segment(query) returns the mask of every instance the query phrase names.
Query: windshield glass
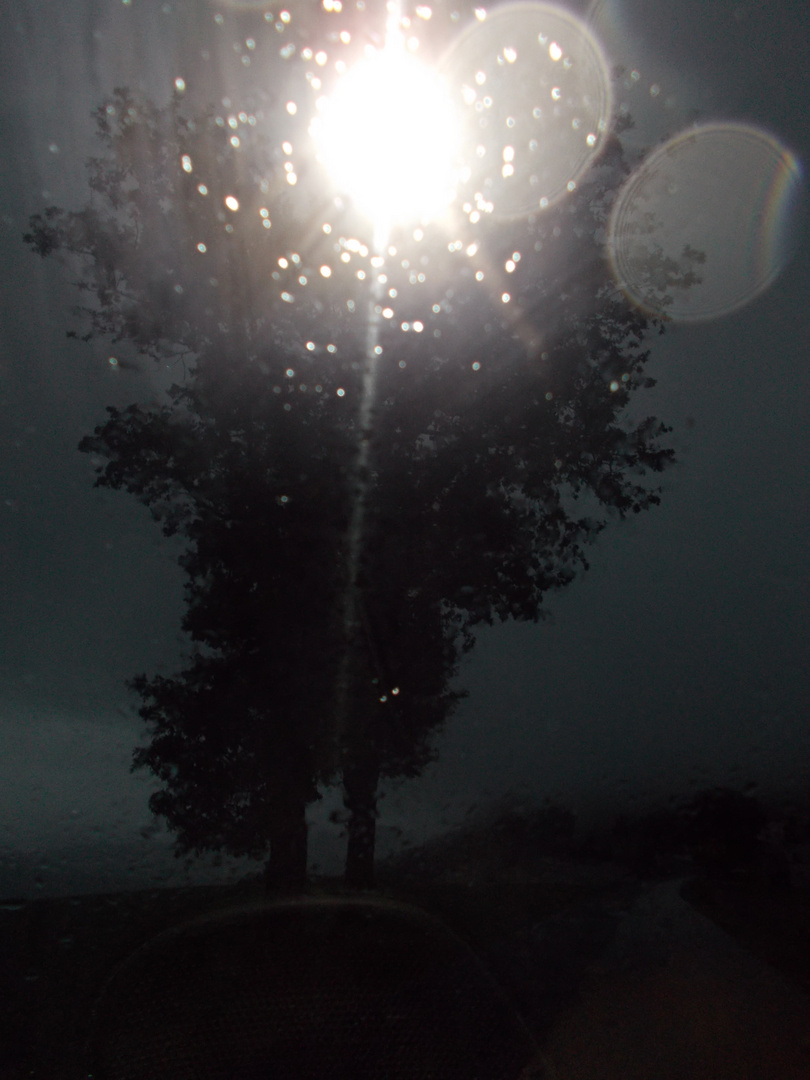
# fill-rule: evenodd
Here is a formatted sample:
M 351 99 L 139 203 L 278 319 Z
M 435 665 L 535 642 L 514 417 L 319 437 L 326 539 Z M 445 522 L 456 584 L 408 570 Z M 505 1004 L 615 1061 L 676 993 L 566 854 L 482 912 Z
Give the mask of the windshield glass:
M 13 1077 L 45 1068 L 23 1033 L 39 1010 L 61 1008 L 54 956 L 75 979 L 76 955 L 93 936 L 116 943 L 95 954 L 82 1001 L 149 934 L 230 898 L 346 891 L 404 896 L 439 914 L 486 953 L 564 1076 L 574 1058 L 548 1001 L 503 959 L 527 929 L 594 896 L 596 923 L 656 881 L 693 882 L 682 909 L 721 921 L 730 901 L 704 887 L 806 889 L 810 878 L 806 634 L 808 607 L 807 387 L 808 321 L 806 19 L 800 6 L 622 0 L 490 5 L 339 0 L 271 5 L 252 0 L 82 0 L 62 6 L 27 0 L 7 7 L 2 44 L 2 341 L 4 607 L 0 660 L 3 934 L 14 946 Z M 593 963 L 616 931 L 568 921 L 542 940 L 591 941 Z M 559 979 L 559 1001 L 581 992 L 582 965 Z

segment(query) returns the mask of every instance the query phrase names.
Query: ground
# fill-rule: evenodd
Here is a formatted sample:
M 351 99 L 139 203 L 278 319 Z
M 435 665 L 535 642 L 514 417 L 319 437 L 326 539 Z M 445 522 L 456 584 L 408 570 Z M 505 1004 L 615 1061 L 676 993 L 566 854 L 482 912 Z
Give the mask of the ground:
M 624 1080 L 702 1080 L 810 1080 L 810 896 L 796 890 L 770 888 L 761 882 L 683 877 L 643 880 L 608 862 L 556 858 L 534 859 L 528 874 L 517 866 L 479 869 L 448 857 L 429 865 L 382 868 L 380 891 L 407 899 L 440 915 L 480 953 L 523 1016 L 549 1061 L 549 1074 L 559 1080 L 620 1077 Z M 239 885 L 0 904 L 1 999 L 6 1003 L 0 1021 L 0 1080 L 80 1080 L 85 1075 L 82 1049 L 89 1030 L 93 1001 L 108 975 L 136 947 L 157 932 L 197 914 L 262 898 L 261 883 L 247 881 Z M 318 887 L 333 892 L 338 883 L 323 881 Z

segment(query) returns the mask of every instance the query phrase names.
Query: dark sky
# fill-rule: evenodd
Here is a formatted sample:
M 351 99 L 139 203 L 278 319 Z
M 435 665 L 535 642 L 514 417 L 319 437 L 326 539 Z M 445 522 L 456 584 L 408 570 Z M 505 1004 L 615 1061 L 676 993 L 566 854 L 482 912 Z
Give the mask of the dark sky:
M 472 802 L 516 791 L 582 808 L 748 780 L 788 795 L 810 791 L 807 630 L 810 605 L 808 432 L 810 249 L 804 217 L 792 261 L 766 293 L 735 312 L 704 323 L 674 326 L 654 346 L 652 373 L 660 380 L 644 408 L 673 423 L 681 464 L 666 478 L 664 505 L 601 536 L 587 576 L 548 604 L 555 618 L 537 627 L 512 625 L 485 632 L 461 674 L 470 695 L 442 737 L 440 759 L 425 777 L 391 794 L 382 805 L 383 846 L 403 833 L 414 840 L 459 818 Z M 83 161 L 91 151 L 90 111 L 113 86 L 129 82 L 164 100 L 189 51 L 231 49 L 235 40 L 267 32 L 260 14 L 195 3 L 3 0 L 0 75 L 0 235 L 3 283 L 0 334 L 0 558 L 2 562 L 0 653 L 0 894 L 34 888 L 33 879 L 9 870 L 18 854 L 28 868 L 50 861 L 39 882 L 46 891 L 69 891 L 80 866 L 52 859 L 68 845 L 83 845 L 74 859 L 116 863 L 118 849 L 149 823 L 147 777 L 128 775 L 129 755 L 141 731 L 123 681 L 138 671 L 173 671 L 178 662 L 181 586 L 176 555 L 140 507 L 121 495 L 93 491 L 91 464 L 74 448 L 103 416 L 103 407 L 153 395 L 152 377 L 109 368 L 104 351 L 64 340 L 65 316 L 75 299 L 55 266 L 41 264 L 20 242 L 29 215 L 47 204 L 83 205 Z M 640 152 L 695 120 L 742 121 L 778 137 L 803 162 L 810 162 L 808 85 L 810 20 L 804 4 L 609 0 L 593 6 L 593 26 L 611 61 L 638 73 L 623 96 L 639 124 L 632 138 Z M 168 881 L 168 872 L 146 840 L 138 840 L 138 870 Z M 332 835 L 325 826 L 314 835 L 314 851 L 326 866 Z

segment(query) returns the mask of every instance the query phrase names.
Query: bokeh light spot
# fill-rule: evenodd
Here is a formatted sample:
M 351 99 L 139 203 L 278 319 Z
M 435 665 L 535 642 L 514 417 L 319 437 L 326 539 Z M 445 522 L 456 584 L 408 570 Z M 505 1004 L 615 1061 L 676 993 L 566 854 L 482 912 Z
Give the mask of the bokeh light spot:
M 462 165 L 467 179 L 458 191 L 463 201 L 468 192 L 477 208 L 469 215 L 473 224 L 484 211 L 506 219 L 520 217 L 553 204 L 570 192 L 569 181 L 577 181 L 600 154 L 611 117 L 610 78 L 602 51 L 586 26 L 578 18 L 551 4 L 528 2 L 507 5 L 491 12 L 483 22 L 472 24 L 449 50 L 441 64 L 450 85 L 454 87 L 462 120 Z M 478 204 L 475 193 L 486 192 L 486 207 Z M 517 146 L 513 157 L 505 152 Z M 479 89 L 486 85 L 486 96 Z
M 697 321 L 717 317 L 740 308 L 767 288 L 790 259 L 797 236 L 796 219 L 803 187 L 801 168 L 792 153 L 767 133 L 744 124 L 707 124 L 677 136 L 652 153 L 627 181 L 614 206 L 609 225 L 608 244 L 614 275 L 629 298 L 646 310 L 680 321 Z

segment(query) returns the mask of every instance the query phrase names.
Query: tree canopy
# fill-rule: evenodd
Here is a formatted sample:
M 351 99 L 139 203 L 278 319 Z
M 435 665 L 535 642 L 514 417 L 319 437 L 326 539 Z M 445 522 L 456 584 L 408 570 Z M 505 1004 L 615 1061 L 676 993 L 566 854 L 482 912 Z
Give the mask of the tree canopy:
M 568 201 L 523 223 L 459 223 L 450 239 L 438 228 L 395 236 L 383 254 L 368 247 L 350 207 L 323 196 L 317 171 L 293 188 L 268 131 L 252 114 L 188 113 L 179 95 L 162 108 L 120 89 L 94 114 L 102 153 L 89 163 L 90 204 L 78 212 L 49 208 L 33 218 L 26 240 L 39 255 L 60 257 L 73 269 L 82 298 L 71 335 L 107 341 L 172 371 L 175 380 L 159 404 L 116 409 L 79 447 L 97 460 L 97 484 L 128 491 L 147 507 L 166 533 L 184 537 L 187 609 L 182 625 L 195 650 L 177 676 L 134 679 L 152 741 L 135 752 L 134 767 L 149 767 L 164 785 L 150 803 L 176 833 L 178 850 L 262 855 L 279 820 L 300 837 L 304 810 L 323 784 L 342 778 L 364 856 L 353 880 L 368 880 L 379 777 L 417 776 L 433 753 L 431 739 L 460 697 L 452 681 L 478 626 L 508 619 L 538 620 L 548 592 L 568 585 L 587 564 L 586 549 L 611 518 L 640 512 L 660 501 L 654 479 L 673 459 L 664 424 L 628 406 L 647 385 L 648 335 L 664 326 L 630 306 L 610 277 L 602 249 L 609 207 L 626 172 L 618 137 Z M 354 621 L 346 617 L 349 593 L 356 599 Z M 475 274 L 474 249 L 488 273 Z

